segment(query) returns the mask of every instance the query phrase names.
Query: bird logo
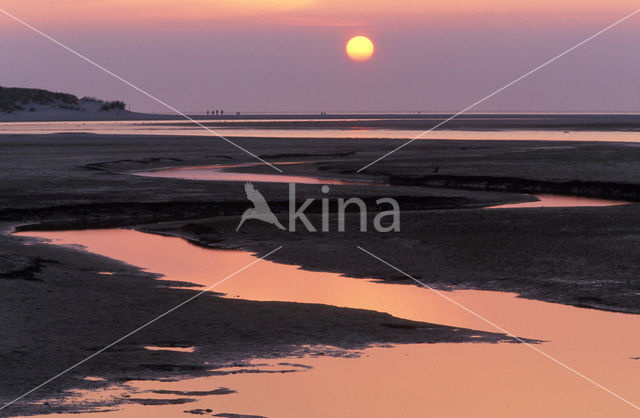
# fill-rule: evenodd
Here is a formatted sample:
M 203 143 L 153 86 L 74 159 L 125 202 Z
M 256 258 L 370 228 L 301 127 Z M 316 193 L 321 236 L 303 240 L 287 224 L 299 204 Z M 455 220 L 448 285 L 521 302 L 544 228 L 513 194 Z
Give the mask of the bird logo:
M 285 227 L 280 222 L 271 210 L 264 196 L 254 187 L 252 183 L 246 183 L 244 187 L 247 198 L 253 203 L 254 207 L 246 210 L 243 214 L 236 231 L 238 231 L 245 221 L 251 219 L 255 219 L 274 225 L 280 229 L 285 231 Z

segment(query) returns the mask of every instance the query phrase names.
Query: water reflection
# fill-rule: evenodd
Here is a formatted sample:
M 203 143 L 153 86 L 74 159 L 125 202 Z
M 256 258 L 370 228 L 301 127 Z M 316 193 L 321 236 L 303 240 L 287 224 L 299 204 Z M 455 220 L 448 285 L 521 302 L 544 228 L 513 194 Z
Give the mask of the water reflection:
M 419 140 L 439 139 L 462 140 L 524 140 L 569 141 L 628 142 L 640 142 L 640 135 L 633 131 L 593 131 L 531 130 L 437 130 L 424 134 L 425 129 L 415 129 L 343 128 L 328 129 L 318 128 L 302 128 L 288 129 L 211 126 L 216 132 L 226 137 L 313 138 L 369 138 L 412 139 L 422 134 Z M 211 134 L 200 127 L 184 120 L 166 121 L 91 121 L 69 122 L 0 122 L 0 134 L 41 134 L 64 133 L 89 133 L 111 135 L 117 134 L 126 135 L 169 135 L 192 136 L 207 136 Z M 340 121 L 350 121 L 353 119 L 341 119 Z M 301 122 L 308 121 L 300 118 Z
M 146 350 L 155 351 L 169 351 L 182 352 L 186 352 L 190 353 L 195 351 L 195 347 L 187 347 L 165 346 L 146 346 L 144 347 Z
M 127 402 L 119 411 L 107 413 L 113 416 L 172 416 L 197 408 L 212 409 L 213 413 L 237 413 L 281 417 L 365 416 L 369 417 L 478 416 L 567 417 L 636 416 L 637 411 L 604 391 L 521 344 L 420 344 L 366 349 L 360 358 L 296 357 L 273 360 L 256 359 L 247 366 L 259 370 L 292 370 L 290 364 L 303 364 L 287 373 L 235 373 L 171 382 L 133 381 L 100 394 L 79 392 L 80 399 L 100 396 L 130 396 L 175 399 L 149 391 L 205 391 L 221 387 L 233 389 L 237 393 L 196 397 L 187 405 L 142 405 Z M 629 359 L 640 352 L 640 316 L 586 309 L 522 299 L 508 293 L 463 290 L 448 293 L 453 299 L 517 335 L 548 340 L 540 348 L 632 402 L 640 403 L 640 362 Z M 426 289 L 405 285 L 392 285 L 328 273 L 304 271 L 295 267 L 264 261 L 212 290 L 226 293 L 226 297 L 268 301 L 319 303 L 381 311 L 403 318 L 494 331 L 491 327 Z M 59 244 L 84 245 L 87 250 L 165 274 L 165 280 L 179 280 L 208 285 L 254 260 L 254 256 L 246 252 L 202 249 L 177 238 L 157 236 L 128 230 L 23 233 L 19 235 L 48 238 Z
M 512 208 L 528 208 L 551 207 L 593 207 L 612 206 L 625 205 L 631 202 L 600 199 L 582 197 L 542 194 L 533 196 L 538 200 L 534 201 L 518 203 L 506 204 L 487 207 L 487 209 Z
M 139 176 L 159 178 L 169 178 L 206 181 L 228 181 L 251 182 L 288 183 L 309 184 L 344 185 L 365 184 L 369 185 L 373 183 L 342 181 L 344 180 L 277 174 L 265 174 L 236 172 L 224 171 L 229 168 L 238 168 L 260 166 L 265 165 L 261 163 L 250 163 L 246 164 L 226 165 L 199 166 L 197 167 L 183 167 L 131 172 Z M 297 164 L 305 164 L 302 162 L 273 163 L 275 166 Z
M 204 166 L 196 167 L 184 167 L 132 172 L 136 175 L 157 178 L 170 178 L 207 181 L 231 181 L 254 182 L 289 183 L 312 184 L 353 185 L 357 184 L 366 185 L 387 185 L 382 183 L 346 181 L 342 180 L 299 176 L 248 173 L 224 171 L 228 169 L 260 166 L 265 164 L 259 163 L 249 163 L 247 164 Z M 629 204 L 630 202 L 561 195 L 541 194 L 532 196 L 538 200 L 528 202 L 505 204 L 486 207 L 486 209 L 559 207 L 590 207 L 615 206 Z M 287 162 L 285 163 L 275 163 L 275 165 L 306 164 L 310 162 Z

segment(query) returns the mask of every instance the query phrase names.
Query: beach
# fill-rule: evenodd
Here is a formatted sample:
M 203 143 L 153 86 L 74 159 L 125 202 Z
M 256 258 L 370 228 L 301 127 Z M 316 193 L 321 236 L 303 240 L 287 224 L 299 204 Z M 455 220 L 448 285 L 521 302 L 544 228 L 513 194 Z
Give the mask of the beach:
M 222 418 L 423 418 L 636 417 L 640 411 L 640 179 L 640 56 L 636 54 L 640 9 L 629 2 L 479 2 L 181 1 L 4 1 L 0 9 L 0 48 L 7 64 L 0 66 L 0 417 L 127 418 L 204 416 Z

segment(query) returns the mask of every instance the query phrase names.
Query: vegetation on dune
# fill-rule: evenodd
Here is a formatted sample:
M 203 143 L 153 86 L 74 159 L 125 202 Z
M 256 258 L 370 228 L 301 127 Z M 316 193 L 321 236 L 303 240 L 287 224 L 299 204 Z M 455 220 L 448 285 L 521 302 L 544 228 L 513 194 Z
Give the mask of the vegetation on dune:
M 76 108 L 79 102 L 78 98 L 72 94 L 53 92 L 40 89 L 0 87 L 0 111 L 8 113 L 18 110 L 25 110 L 24 105 L 32 104 L 45 105 L 52 105 L 59 104 L 68 108 Z
M 79 100 L 81 101 L 79 102 L 101 102 L 101 100 L 97 98 L 90 96 L 85 96 Z
M 11 113 L 15 111 L 23 111 L 27 109 L 32 112 L 36 111 L 35 105 L 50 106 L 70 110 L 82 110 L 81 106 L 83 103 L 94 102 L 101 106 L 99 111 L 120 111 L 126 109 L 126 104 L 121 101 L 110 101 L 106 102 L 92 97 L 84 97 L 80 99 L 74 95 L 66 93 L 53 92 L 41 89 L 6 87 L 0 86 L 0 112 L 7 113 Z
M 118 111 L 123 110 L 125 109 L 126 105 L 124 102 L 120 101 L 108 101 L 110 102 L 106 102 L 101 106 L 100 111 L 109 111 L 114 110 Z

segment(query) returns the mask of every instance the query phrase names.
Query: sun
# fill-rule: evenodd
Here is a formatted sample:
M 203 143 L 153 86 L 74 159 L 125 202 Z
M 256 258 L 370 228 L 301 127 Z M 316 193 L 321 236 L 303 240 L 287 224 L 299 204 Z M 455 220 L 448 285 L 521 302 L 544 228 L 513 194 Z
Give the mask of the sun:
M 372 41 L 368 38 L 364 36 L 356 36 L 351 38 L 348 42 L 346 46 L 346 53 L 352 60 L 357 61 L 365 61 L 371 58 L 374 52 L 374 45 Z

